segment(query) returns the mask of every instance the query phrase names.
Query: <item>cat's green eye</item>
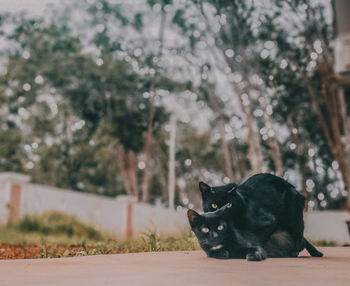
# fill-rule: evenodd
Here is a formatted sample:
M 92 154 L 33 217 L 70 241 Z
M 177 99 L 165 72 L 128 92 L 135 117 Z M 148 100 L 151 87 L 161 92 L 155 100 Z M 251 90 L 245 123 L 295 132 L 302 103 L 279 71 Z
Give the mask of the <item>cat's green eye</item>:
M 216 228 L 220 231 L 223 230 L 224 226 L 223 228 L 223 225 L 220 225 Z
M 217 204 L 212 203 L 214 204 L 211 205 L 213 209 L 217 209 L 218 205 L 217 207 Z
M 203 227 L 201 230 L 203 231 L 201 232 L 208 233 L 209 231 L 210 230 L 206 227 Z

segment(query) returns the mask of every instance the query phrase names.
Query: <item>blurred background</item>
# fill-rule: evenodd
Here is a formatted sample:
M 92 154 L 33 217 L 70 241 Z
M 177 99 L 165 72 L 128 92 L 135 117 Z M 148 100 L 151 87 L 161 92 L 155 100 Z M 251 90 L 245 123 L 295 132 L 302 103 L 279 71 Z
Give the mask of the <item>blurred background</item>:
M 179 211 L 189 208 L 200 208 L 198 181 L 216 185 L 242 181 L 254 173 L 267 172 L 282 176 L 297 187 L 307 199 L 306 210 L 344 210 L 349 203 L 350 179 L 350 102 L 349 84 L 350 58 L 349 41 L 350 30 L 348 1 L 315 0 L 265 1 L 234 0 L 188 1 L 183 0 L 83 1 L 22 1 L 0 0 L 0 171 L 4 182 L 13 182 L 15 186 L 32 183 L 17 193 L 9 187 L 9 199 L 15 201 L 22 194 L 21 201 L 12 215 L 21 214 L 41 198 L 44 206 L 56 196 L 47 191 L 57 192 L 61 189 L 100 195 L 95 200 L 111 197 L 124 202 L 140 202 Z M 59 208 L 60 196 L 59 192 L 52 208 Z M 76 202 L 73 208 L 83 208 L 89 204 Z M 32 197 L 25 188 L 34 189 Z

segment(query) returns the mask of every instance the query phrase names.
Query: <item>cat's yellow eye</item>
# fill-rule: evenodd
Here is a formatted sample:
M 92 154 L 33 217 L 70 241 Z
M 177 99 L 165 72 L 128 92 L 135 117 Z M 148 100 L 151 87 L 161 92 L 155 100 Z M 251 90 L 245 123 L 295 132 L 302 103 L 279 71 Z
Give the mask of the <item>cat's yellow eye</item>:
M 223 228 L 223 225 L 220 225 L 216 228 L 220 231 L 223 230 L 224 226 Z
M 212 203 L 214 204 L 211 205 L 213 209 L 217 209 L 218 205 L 217 207 L 217 204 Z
M 230 204 L 229 202 L 227 205 L 227 208 L 231 208 L 232 206 L 231 202 Z
M 201 230 L 203 231 L 201 232 L 208 233 L 209 231 L 210 230 L 206 227 L 203 227 Z

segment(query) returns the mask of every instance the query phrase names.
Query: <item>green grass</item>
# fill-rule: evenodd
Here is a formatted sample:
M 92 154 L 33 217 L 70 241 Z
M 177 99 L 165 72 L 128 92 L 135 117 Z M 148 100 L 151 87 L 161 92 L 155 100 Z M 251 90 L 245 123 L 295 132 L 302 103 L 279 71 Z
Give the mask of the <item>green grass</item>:
M 313 244 L 314 246 L 325 247 L 334 247 L 339 245 L 336 242 L 332 241 L 321 240 L 317 241 L 313 241 L 309 240 L 309 242 Z
M 43 249 L 41 257 L 54 257 L 71 256 L 72 253 L 65 249 L 60 252 L 55 253 L 51 250 L 60 245 L 71 246 L 80 246 L 83 250 L 82 255 L 97 254 L 123 253 L 158 251 L 164 251 L 197 250 L 199 246 L 197 241 L 190 231 L 178 237 L 162 237 L 154 230 L 147 231 L 132 239 L 127 240 L 119 239 L 108 233 L 98 230 L 91 226 L 81 222 L 74 217 L 57 211 L 51 211 L 40 215 L 26 216 L 17 221 L 4 225 L 0 226 L 0 244 L 5 243 L 22 246 L 33 245 L 39 245 Z
M 44 237 L 53 237 L 58 236 L 72 238 L 82 237 L 89 240 L 99 240 L 103 239 L 104 234 L 93 227 L 89 225 L 85 224 L 81 222 L 73 216 L 68 215 L 61 212 L 55 211 L 50 211 L 40 215 L 25 216 L 19 220 L 8 223 L 6 227 L 9 230 L 21 232 L 23 234 L 35 234 L 40 235 Z
M 12 222 L 5 225 L 0 225 L 0 244 L 4 243 L 24 247 L 34 245 L 40 246 L 41 251 L 34 257 L 61 257 L 81 255 L 111 254 L 118 253 L 150 252 L 151 251 L 183 251 L 196 250 L 200 249 L 197 240 L 190 230 L 178 237 L 162 237 L 153 229 L 142 233 L 133 239 L 125 240 L 119 239 L 108 233 L 99 230 L 89 225 L 83 223 L 74 217 L 57 211 L 51 211 L 38 215 L 26 216 L 17 221 Z M 309 241 L 316 246 L 336 246 L 336 243 L 329 241 Z

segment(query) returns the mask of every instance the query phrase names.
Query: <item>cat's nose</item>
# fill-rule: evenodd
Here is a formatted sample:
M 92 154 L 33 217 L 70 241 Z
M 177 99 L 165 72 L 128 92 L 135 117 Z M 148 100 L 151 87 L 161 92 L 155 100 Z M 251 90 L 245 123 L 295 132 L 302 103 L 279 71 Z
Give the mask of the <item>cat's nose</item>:
M 215 239 L 218 237 L 218 233 L 214 232 L 212 232 L 212 238 Z

